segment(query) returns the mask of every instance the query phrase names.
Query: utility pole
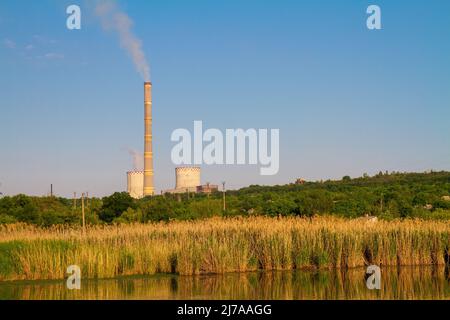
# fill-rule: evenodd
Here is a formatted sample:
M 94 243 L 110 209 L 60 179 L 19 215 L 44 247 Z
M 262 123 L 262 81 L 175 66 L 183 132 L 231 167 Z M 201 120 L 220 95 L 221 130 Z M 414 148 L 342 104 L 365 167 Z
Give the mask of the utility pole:
M 383 211 L 383 192 L 381 195 L 380 206 L 381 206 L 380 210 L 382 214 Z
M 50 197 L 53 197 L 53 184 L 51 184 L 50 189 Z
M 225 188 L 226 182 L 224 182 L 226 181 L 222 182 L 223 188 L 223 210 L 225 213 L 226 209 L 226 192 Z
M 81 203 L 82 211 L 82 222 L 83 234 L 87 233 L 86 232 L 85 225 L 85 214 L 84 199 L 85 195 L 86 194 L 82 193 Z

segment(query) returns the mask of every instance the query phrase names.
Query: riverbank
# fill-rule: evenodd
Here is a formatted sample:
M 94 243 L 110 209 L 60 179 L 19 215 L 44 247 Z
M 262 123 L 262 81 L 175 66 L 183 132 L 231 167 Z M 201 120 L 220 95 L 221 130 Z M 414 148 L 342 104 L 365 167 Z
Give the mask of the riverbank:
M 305 218 L 274 218 L 256 217 L 252 218 L 215 218 L 199 221 L 89 227 L 84 235 L 81 229 L 62 226 L 46 229 L 25 225 L 9 225 L 0 227 L 0 280 L 65 279 L 68 265 L 80 265 L 83 278 L 112 278 L 125 275 L 150 275 L 158 273 L 172 273 L 188 275 L 266 270 L 327 269 L 360 267 L 371 264 L 386 266 L 427 265 L 444 265 L 448 263 L 450 247 L 450 226 L 449 222 L 412 220 L 396 221 L 367 221 L 363 219 L 350 220 L 331 217 Z

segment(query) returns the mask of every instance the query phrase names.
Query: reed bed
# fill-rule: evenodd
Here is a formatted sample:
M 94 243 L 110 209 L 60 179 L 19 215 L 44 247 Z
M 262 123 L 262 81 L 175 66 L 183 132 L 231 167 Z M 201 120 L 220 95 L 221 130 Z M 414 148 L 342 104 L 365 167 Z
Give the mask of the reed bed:
M 165 223 L 99 226 L 88 227 L 84 235 L 81 229 L 61 226 L 45 229 L 20 224 L 0 227 L 0 280 L 62 279 L 66 277 L 66 270 L 69 265 L 80 265 L 83 278 L 110 278 L 126 275 L 150 275 L 160 273 L 170 273 L 188 275 L 266 270 L 321 269 L 335 269 L 359 267 L 371 264 L 384 266 L 427 265 L 444 265 L 449 263 L 450 241 L 450 226 L 449 222 L 412 220 L 371 222 L 359 219 L 349 220 L 332 217 L 302 218 L 279 218 L 255 217 L 251 218 L 215 218 L 190 222 L 177 221 Z

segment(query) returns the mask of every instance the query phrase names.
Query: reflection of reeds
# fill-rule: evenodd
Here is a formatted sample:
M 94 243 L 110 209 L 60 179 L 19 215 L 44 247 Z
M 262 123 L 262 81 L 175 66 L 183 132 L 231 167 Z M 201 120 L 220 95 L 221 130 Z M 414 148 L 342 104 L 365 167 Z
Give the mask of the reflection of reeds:
M 67 266 L 75 264 L 81 266 L 83 278 L 108 278 L 125 275 L 149 275 L 157 273 L 175 273 L 186 275 L 263 270 L 285 270 L 305 268 L 330 269 L 358 267 L 373 264 L 384 266 L 413 265 L 444 265 L 450 250 L 450 224 L 441 222 L 410 220 L 390 222 L 366 222 L 359 220 L 347 220 L 329 217 L 312 219 L 292 218 L 257 218 L 212 219 L 190 222 L 173 222 L 169 223 L 90 227 L 84 237 L 78 229 L 66 227 L 43 229 L 21 225 L 0 227 L 0 279 L 6 280 L 25 279 L 64 279 Z
M 63 280 L 50 282 L 26 283 L 8 283 L 0 284 L 0 299 L 57 299 L 110 299 L 214 299 L 223 300 L 228 299 L 271 300 L 336 299 L 340 300 L 349 299 L 381 299 L 385 300 L 398 299 L 450 299 L 450 282 L 445 277 L 443 268 L 419 267 L 404 267 L 399 269 L 395 268 L 382 268 L 381 290 L 371 290 L 367 289 L 364 276 L 366 271 L 360 268 L 343 271 L 336 270 L 310 271 L 279 271 L 223 274 L 218 275 L 178 276 L 165 276 L 133 277 L 105 280 L 89 280 L 83 281 L 81 290 L 68 291 Z

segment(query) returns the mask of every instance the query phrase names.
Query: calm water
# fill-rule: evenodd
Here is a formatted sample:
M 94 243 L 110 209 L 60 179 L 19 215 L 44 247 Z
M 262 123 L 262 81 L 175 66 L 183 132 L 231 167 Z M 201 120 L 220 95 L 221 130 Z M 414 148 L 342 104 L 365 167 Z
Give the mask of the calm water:
M 450 278 L 448 270 L 424 267 L 420 268 L 382 269 L 382 290 L 367 290 L 364 269 L 356 269 L 345 272 L 327 271 L 323 272 L 291 271 L 198 276 L 174 276 L 166 275 L 143 277 L 132 277 L 102 280 L 82 280 L 82 289 L 73 291 L 66 289 L 65 281 L 4 282 L 0 282 L 0 300 L 11 299 L 67 299 L 200 299 L 329 299 L 450 299 Z

